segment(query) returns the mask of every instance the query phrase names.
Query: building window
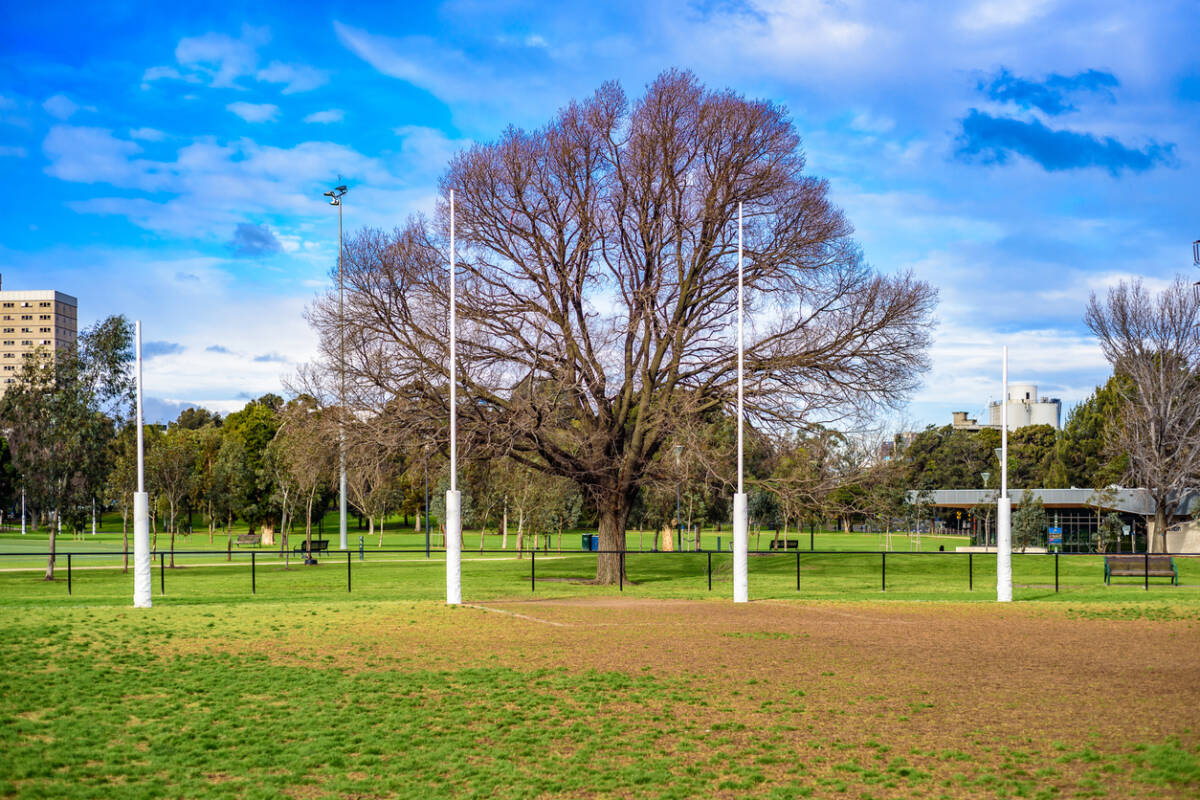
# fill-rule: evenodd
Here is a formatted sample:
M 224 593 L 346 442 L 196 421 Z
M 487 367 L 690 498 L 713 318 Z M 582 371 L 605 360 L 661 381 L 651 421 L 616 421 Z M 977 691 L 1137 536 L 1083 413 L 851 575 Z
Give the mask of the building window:
M 21 315 L 21 320 L 32 320 L 33 316 L 30 314 L 28 315 Z
M 40 321 L 41 320 L 49 320 L 53 317 L 52 316 L 48 314 L 44 314 L 39 316 Z
M 11 333 L 15 332 L 15 328 L 7 327 L 9 328 L 4 328 L 3 331 L 5 333 Z
M 30 333 L 33 331 L 29 328 L 21 328 L 21 333 Z
M 39 303 L 39 307 L 46 308 L 47 308 L 51 307 L 51 303 L 47 301 Z
M 2 358 L 15 358 L 15 354 L 13 353 L 4 353 Z
M 2 304 L 4 308 L 12 308 L 14 304 L 11 302 L 6 302 Z

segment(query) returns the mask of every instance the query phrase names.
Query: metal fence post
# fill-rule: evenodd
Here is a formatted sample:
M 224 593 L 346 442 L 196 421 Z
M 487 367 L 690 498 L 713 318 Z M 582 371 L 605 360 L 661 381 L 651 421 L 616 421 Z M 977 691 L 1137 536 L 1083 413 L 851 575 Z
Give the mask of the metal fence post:
M 796 590 L 800 592 L 800 555 L 799 550 L 797 550 L 796 557 Z
M 531 554 L 531 592 L 536 591 L 535 582 L 536 558 L 536 549 Z
M 1144 587 L 1147 592 L 1149 587 L 1148 581 L 1149 565 L 1149 545 L 1147 542 L 1144 558 Z
M 256 555 L 255 551 L 251 551 L 252 580 L 252 594 L 256 594 Z
M 712 589 L 712 566 L 711 551 L 707 555 L 708 588 L 710 592 Z
M 348 593 L 351 592 L 351 551 L 347 549 L 346 553 L 347 561 L 347 589 Z
M 623 580 L 625 568 L 625 554 L 623 550 L 619 554 L 619 591 L 623 591 Z
M 1055 590 L 1057 594 L 1059 591 L 1059 553 L 1055 551 Z
M 67 567 L 68 589 L 68 595 L 72 594 L 72 582 L 71 559 L 71 555 L 69 552 L 67 555 Z
M 882 567 L 881 576 L 881 591 L 886 591 L 886 550 L 881 553 L 881 563 Z
M 969 576 L 969 591 L 973 591 L 973 553 L 968 553 L 969 562 L 968 566 Z

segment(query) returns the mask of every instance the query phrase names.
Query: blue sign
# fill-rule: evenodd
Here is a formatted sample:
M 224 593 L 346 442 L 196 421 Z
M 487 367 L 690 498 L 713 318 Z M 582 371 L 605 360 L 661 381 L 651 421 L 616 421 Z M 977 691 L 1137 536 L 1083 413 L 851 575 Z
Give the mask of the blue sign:
M 1051 526 L 1048 530 L 1048 546 L 1062 546 L 1062 528 L 1058 526 Z

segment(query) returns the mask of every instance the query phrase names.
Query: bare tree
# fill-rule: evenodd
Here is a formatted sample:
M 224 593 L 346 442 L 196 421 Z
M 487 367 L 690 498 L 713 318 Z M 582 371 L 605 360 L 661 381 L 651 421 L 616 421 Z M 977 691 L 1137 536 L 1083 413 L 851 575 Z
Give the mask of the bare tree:
M 1116 373 L 1129 378 L 1121 398 L 1117 424 L 1112 426 L 1111 450 L 1129 454 L 1128 478 L 1149 491 L 1155 504 L 1154 531 L 1147 541 L 1150 552 L 1165 552 L 1165 533 L 1172 502 L 1200 477 L 1200 291 L 1179 276 L 1157 296 L 1148 291 L 1139 280 L 1118 283 L 1102 300 L 1092 293 L 1084 321 L 1099 340 L 1103 352 Z
M 297 493 L 297 500 L 305 506 L 305 527 L 306 551 L 311 554 L 313 510 L 316 498 L 321 489 L 330 485 L 334 474 L 334 456 L 336 452 L 336 436 L 329 417 L 316 408 L 315 400 L 303 396 L 290 402 L 283 412 L 283 421 L 275 437 L 281 459 L 286 466 Z M 287 535 L 286 528 L 283 532 L 285 548 Z
M 926 368 L 935 291 L 908 275 L 880 276 L 865 265 L 845 217 L 827 198 L 827 182 L 805 174 L 800 139 L 784 108 L 701 86 L 692 74 L 672 71 L 659 76 L 632 105 L 617 83 L 607 83 L 585 101 L 571 103 L 539 131 L 507 130 L 498 141 L 473 147 L 455 156 L 440 186 L 457 194 L 460 427 L 463 435 L 529 466 L 570 479 L 589 493 L 598 513 L 601 544 L 597 582 L 617 582 L 626 524 L 639 488 L 663 460 L 655 458 L 676 432 L 708 410 L 731 407 L 737 392 L 735 367 L 738 207 L 744 204 L 746 305 L 748 313 L 746 404 L 755 425 L 784 429 L 817 417 L 840 417 L 902 400 Z M 448 417 L 447 205 L 440 205 L 434 220 L 416 219 L 392 235 L 367 230 L 349 239 L 345 252 L 347 380 L 359 387 L 417 399 L 425 426 Z M 339 316 L 331 297 L 310 314 L 330 363 L 338 352 Z
M 195 480 L 196 452 L 195 435 L 193 431 L 176 426 L 170 428 L 163 436 L 151 438 L 153 444 L 149 449 L 146 460 L 147 479 L 166 504 L 168 512 L 168 526 L 170 534 L 170 567 L 174 568 L 174 547 L 179 506 L 191 491 Z

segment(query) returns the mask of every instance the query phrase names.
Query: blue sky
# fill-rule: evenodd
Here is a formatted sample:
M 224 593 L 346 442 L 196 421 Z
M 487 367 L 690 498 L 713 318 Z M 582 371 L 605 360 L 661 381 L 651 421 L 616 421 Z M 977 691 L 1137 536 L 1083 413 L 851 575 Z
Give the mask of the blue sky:
M 804 141 L 811 173 L 830 178 L 834 200 L 846 210 L 869 261 L 882 271 L 912 270 L 941 289 L 933 369 L 905 415 L 909 424 L 947 423 L 951 409 L 977 413 L 999 395 L 998 345 L 1010 344 L 1012 374 L 1071 404 L 1085 397 L 1109 370 L 1080 322 L 1088 294 L 1134 274 L 1155 285 L 1191 268 L 1191 241 L 1200 238 L 1200 57 L 1197 3 L 1061 2 L 1050 0 L 980 0 L 950 3 L 838 2 L 646 2 L 587 6 L 467 1 L 420 5 L 321 2 L 280 4 L 19 3 L 3 0 L 0 75 L 0 161 L 10 198 L 0 222 L 0 268 L 5 289 L 53 288 L 78 296 L 83 324 L 117 311 L 145 321 L 146 381 L 154 415 L 171 417 L 186 403 L 227 412 L 270 390 L 316 351 L 302 310 L 325 285 L 336 256 L 336 215 L 320 194 L 340 180 L 349 184 L 344 223 L 389 227 L 433 205 L 437 179 L 451 153 L 468 142 L 494 139 L 506 125 L 538 126 L 563 104 L 617 78 L 632 96 L 664 68 L 690 68 L 706 83 L 786 104 Z

